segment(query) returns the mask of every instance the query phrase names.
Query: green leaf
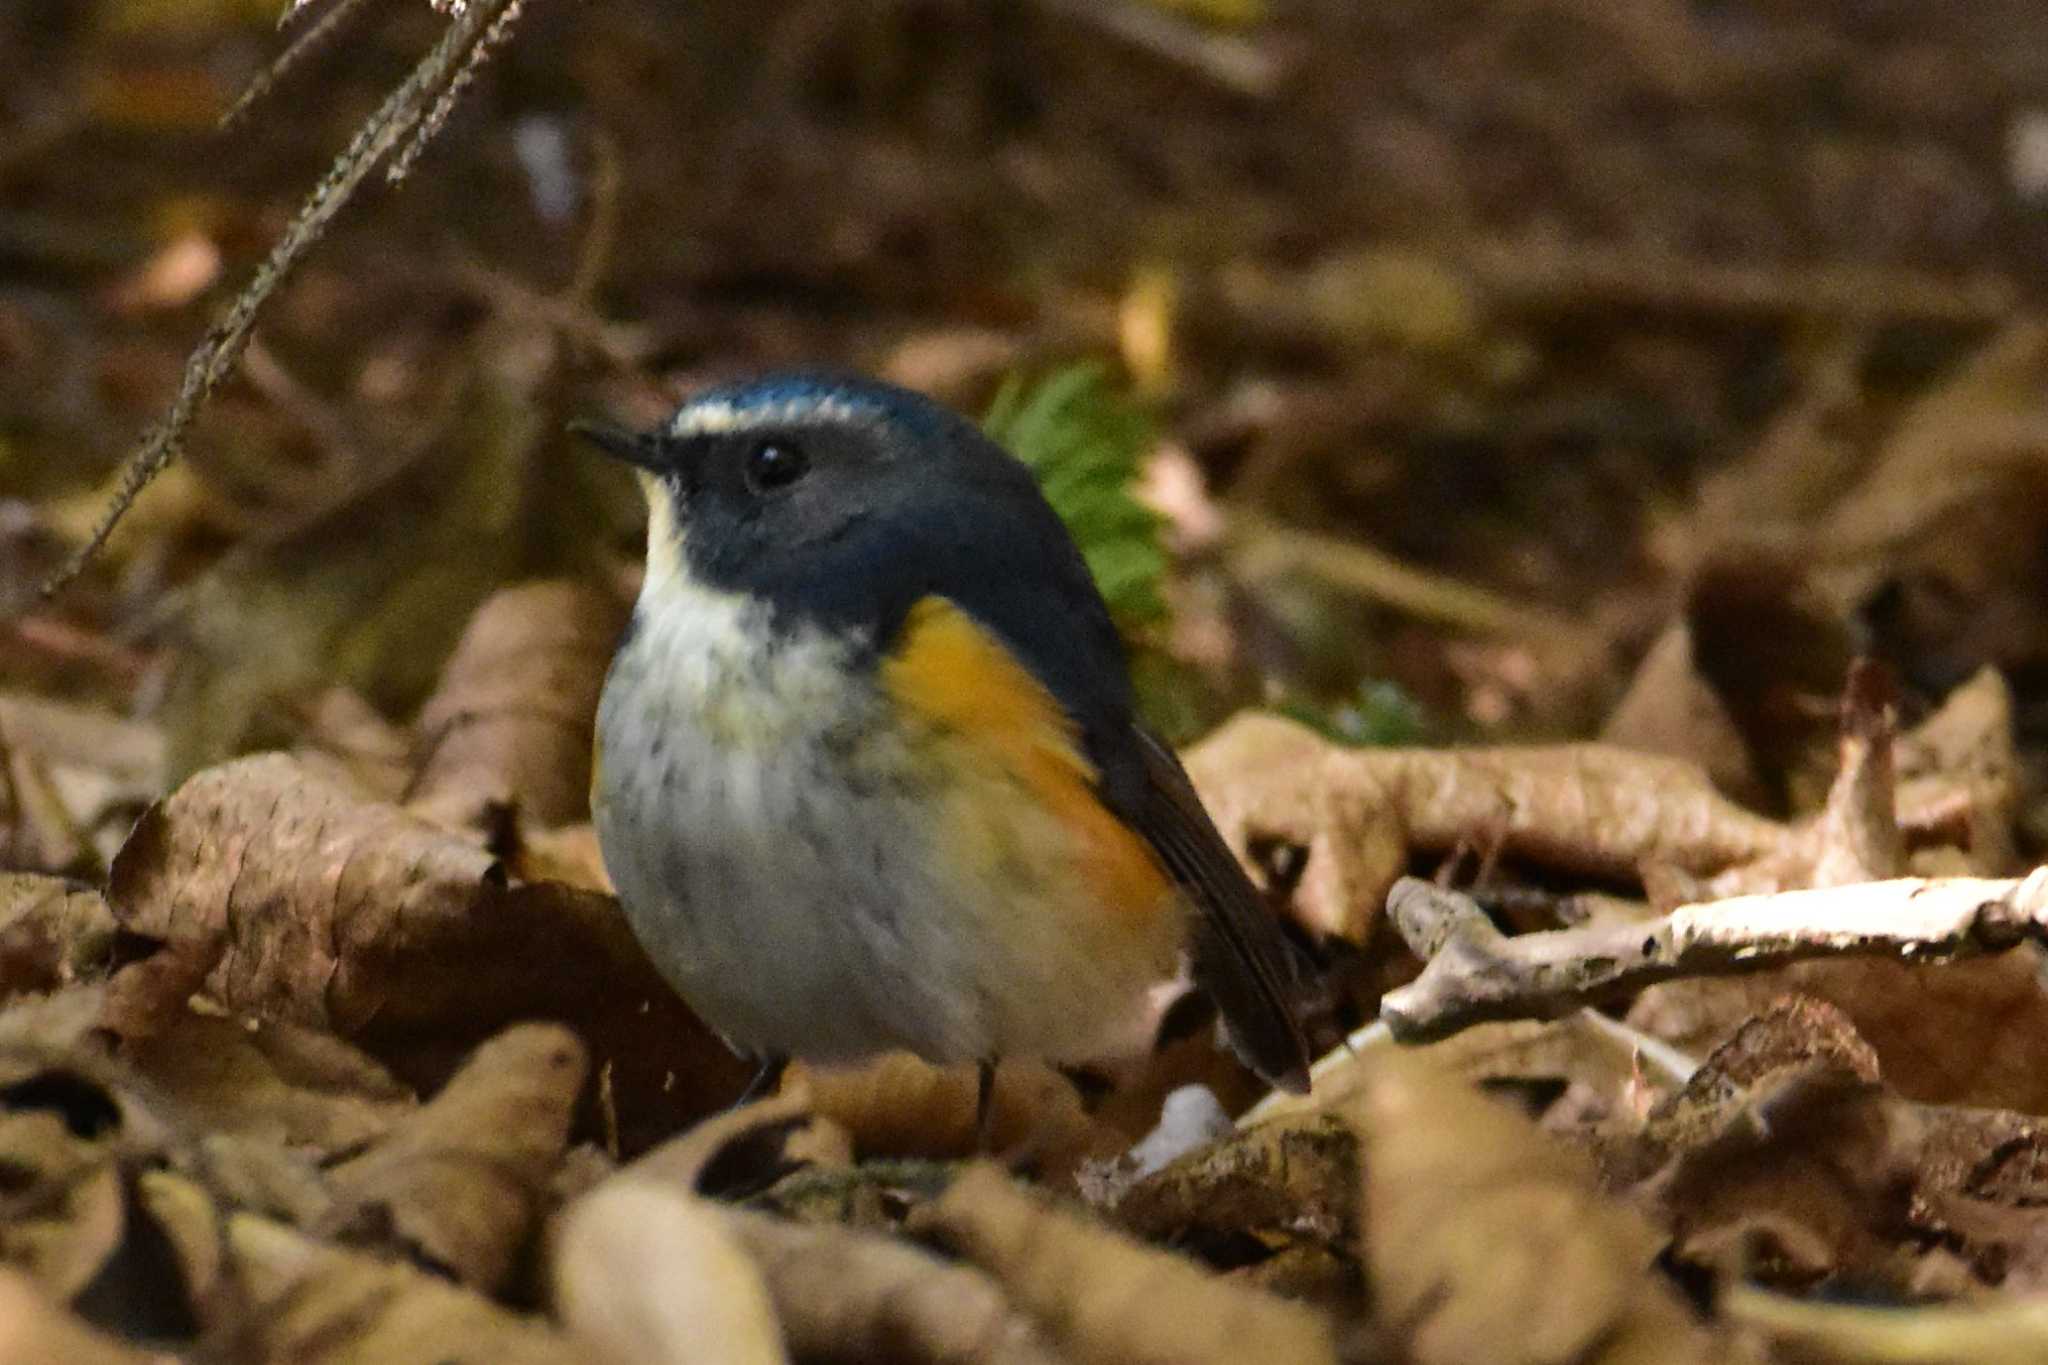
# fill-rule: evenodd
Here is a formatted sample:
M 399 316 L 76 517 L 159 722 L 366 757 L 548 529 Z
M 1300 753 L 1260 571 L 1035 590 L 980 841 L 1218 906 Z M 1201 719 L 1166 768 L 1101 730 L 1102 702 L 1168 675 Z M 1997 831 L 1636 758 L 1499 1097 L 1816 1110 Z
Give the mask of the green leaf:
M 1160 518 L 1136 499 L 1132 489 L 1143 458 L 1155 444 L 1156 432 L 1146 411 L 1110 383 L 1106 368 L 1094 362 L 1061 367 L 1033 380 L 1014 373 L 1004 383 L 983 422 L 985 432 L 1033 469 L 1042 490 L 1073 536 L 1114 616 L 1127 626 L 1152 624 L 1166 616 L 1160 585 L 1167 562 L 1159 537 Z

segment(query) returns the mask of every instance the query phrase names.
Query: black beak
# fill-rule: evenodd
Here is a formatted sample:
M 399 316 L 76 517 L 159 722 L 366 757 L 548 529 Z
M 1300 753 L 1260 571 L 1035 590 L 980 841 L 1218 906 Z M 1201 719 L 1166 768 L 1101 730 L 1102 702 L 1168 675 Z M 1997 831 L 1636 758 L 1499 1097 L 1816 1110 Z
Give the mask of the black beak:
M 638 467 L 660 473 L 665 466 L 663 442 L 657 434 L 638 432 L 606 422 L 575 420 L 567 425 L 571 433 L 588 441 L 606 453 Z

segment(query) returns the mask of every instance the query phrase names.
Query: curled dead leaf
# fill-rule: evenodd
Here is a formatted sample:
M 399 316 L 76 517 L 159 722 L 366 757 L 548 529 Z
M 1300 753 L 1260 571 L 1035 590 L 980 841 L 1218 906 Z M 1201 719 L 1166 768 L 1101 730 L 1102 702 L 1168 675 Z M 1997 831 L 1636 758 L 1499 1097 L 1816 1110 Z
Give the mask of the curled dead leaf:
M 302 1365 L 387 1365 L 395 1361 L 432 1361 L 449 1365 L 584 1365 L 588 1350 L 541 1322 L 516 1315 L 481 1296 L 405 1264 L 334 1248 L 272 1221 L 244 1213 L 230 1218 L 227 1233 L 234 1264 L 250 1299 L 246 1328 L 252 1350 L 265 1360 L 289 1360 Z
M 952 1158 L 971 1156 L 978 1150 L 975 1067 L 940 1068 L 901 1052 L 887 1054 L 859 1067 L 832 1069 L 792 1066 L 790 1081 L 804 1085 L 816 1112 L 835 1121 L 851 1134 L 856 1151 L 865 1156 Z M 1051 1067 L 1031 1061 L 1014 1061 L 999 1066 L 991 1099 L 988 1142 L 992 1150 L 1016 1154 L 1052 1179 L 1071 1171 L 1085 1158 L 1108 1156 L 1128 1146 L 1129 1137 L 1088 1115 L 1073 1084 Z
M 1735 1349 L 1701 1329 L 1651 1270 L 1661 1239 L 1643 1220 L 1595 1192 L 1591 1168 L 1583 1157 L 1539 1132 L 1523 1117 L 1440 1074 L 1430 1063 L 1391 1048 L 1374 1052 L 1372 1066 L 1343 1109 L 1359 1135 L 1362 1163 L 1363 1251 L 1375 1313 L 1401 1327 L 1412 1359 L 1422 1365 L 1474 1361 L 1631 1363 L 1736 1360 Z
M 1900 1249 L 1908 1241 L 1920 1125 L 1879 1086 L 1876 1059 L 1838 1010 L 1814 1000 L 1780 1000 L 1715 1051 L 1680 1093 L 1651 1113 L 1642 1138 L 1671 1157 L 1643 1188 L 1672 1232 L 1674 1258 L 1737 1279 L 1804 1288 L 1833 1276 L 1848 1276 L 1855 1283 L 1907 1288 L 1912 1259 Z
M 2048 1356 L 2048 1306 L 2037 1299 L 1903 1309 L 1801 1301 L 1760 1289 L 1735 1285 L 1725 1298 L 1723 1311 L 1729 1318 L 1768 1340 L 1787 1358 L 1816 1365 L 1955 1365 L 2032 1365 Z
M 1079 1359 L 1101 1363 L 1239 1361 L 1335 1362 L 1335 1351 L 1323 1318 L 1309 1309 L 1207 1273 L 1185 1259 L 1138 1244 L 1077 1212 L 1061 1209 L 1018 1186 L 989 1165 L 969 1167 L 937 1202 L 913 1213 L 912 1229 L 934 1236 L 1001 1281 L 1015 1303 L 1038 1319 L 1058 1344 Z
M 418 1090 L 437 1088 L 474 1045 L 513 1022 L 538 1018 L 571 1024 L 610 1074 L 610 1095 L 622 1147 L 635 1152 L 727 1101 L 744 1081 L 745 1069 L 685 1007 L 647 961 L 612 898 L 551 883 L 509 884 L 501 865 L 458 835 L 323 780 L 286 755 L 253 756 L 201 772 L 146 814 L 116 861 L 108 895 L 121 929 L 154 950 L 124 965 L 110 984 L 104 1024 L 129 1041 L 160 1033 L 185 1013 L 185 1000 L 201 991 L 233 1013 L 332 1031 L 364 1048 Z
M 518 1025 L 483 1045 L 436 1096 L 397 1124 L 382 1142 L 332 1170 L 335 1207 L 314 1231 L 348 1244 L 399 1247 L 410 1257 L 463 1283 L 489 1291 L 502 1287 L 548 1192 L 548 1181 L 562 1156 L 586 1069 L 586 1054 L 574 1035 L 556 1025 Z
M 101 895 L 69 880 L 26 873 L 0 873 L 0 998 L 27 992 L 49 992 L 105 973 L 112 961 L 116 921 Z
M 1596 744 L 1453 750 L 1343 749 L 1288 721 L 1248 713 L 1233 720 L 1188 754 L 1189 766 L 1221 828 L 1240 853 L 1276 841 L 1307 850 L 1294 912 L 1314 932 L 1361 940 L 1368 933 L 1387 891 L 1415 856 L 1481 845 L 1564 872 L 1626 880 L 1646 864 L 1668 865 L 1696 876 L 1712 875 L 1781 851 L 1789 828 L 1753 814 L 1722 797 L 1693 764 Z
M 734 1108 L 698 1123 L 684 1133 L 637 1158 L 628 1169 L 637 1178 L 648 1179 L 696 1194 L 733 1198 L 765 1189 L 783 1176 L 805 1165 L 844 1167 L 852 1162 L 850 1136 L 833 1120 L 816 1114 L 807 1085 L 786 1083 L 775 1097 Z
M 734 1209 L 728 1213 L 730 1229 L 757 1264 L 773 1300 L 789 1350 L 800 1359 L 831 1357 L 928 1362 L 938 1365 L 1057 1365 L 1064 1358 L 1050 1347 L 1041 1329 L 1005 1295 L 1002 1286 L 978 1269 L 946 1262 L 894 1239 L 833 1225 L 800 1225 Z
M 61 1308 L 29 1278 L 13 1270 L 0 1268 L 0 1365 L 47 1365 L 51 1362 L 63 1362 L 67 1365 L 174 1365 L 175 1355 L 137 1349 L 94 1329 Z
M 574 583 L 535 582 L 501 590 L 479 606 L 445 668 L 438 689 L 421 710 L 418 727 L 426 751 L 411 796 L 412 809 L 455 829 L 478 826 L 488 806 L 514 806 L 538 826 L 556 826 L 587 817 L 591 772 L 591 740 L 598 697 L 626 612 L 617 598 Z
M 787 1360 L 775 1314 L 760 1274 L 717 1207 L 669 1183 L 641 1176 L 607 1181 L 565 1211 L 557 1242 L 553 1273 L 556 1310 L 569 1329 L 618 1365 L 776 1365 Z
M 1235 1267 L 1233 1278 L 1352 1317 L 1364 1307 L 1358 1252 L 1358 1143 L 1350 1128 L 1328 1115 L 1299 1115 L 1264 1123 L 1197 1150 L 1122 1191 L 1113 1213 L 1119 1225 L 1148 1242 L 1173 1244 L 1206 1259 L 1209 1253 Z
M 192 1013 L 154 1037 L 143 1039 L 124 1051 L 123 1060 L 172 1104 L 201 1123 L 210 1135 L 238 1137 L 281 1147 L 322 1160 L 357 1149 L 386 1134 L 414 1105 L 411 1093 L 372 1060 L 330 1035 L 280 1021 L 249 1028 L 234 1020 Z

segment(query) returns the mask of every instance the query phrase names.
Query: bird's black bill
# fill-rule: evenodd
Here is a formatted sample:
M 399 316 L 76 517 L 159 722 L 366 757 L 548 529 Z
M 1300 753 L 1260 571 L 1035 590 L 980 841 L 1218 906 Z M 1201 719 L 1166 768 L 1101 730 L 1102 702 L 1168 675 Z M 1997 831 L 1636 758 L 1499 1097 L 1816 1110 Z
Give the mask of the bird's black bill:
M 598 421 L 575 420 L 568 423 L 568 431 L 586 440 L 604 452 L 638 467 L 658 472 L 662 466 L 662 444 L 657 436 Z

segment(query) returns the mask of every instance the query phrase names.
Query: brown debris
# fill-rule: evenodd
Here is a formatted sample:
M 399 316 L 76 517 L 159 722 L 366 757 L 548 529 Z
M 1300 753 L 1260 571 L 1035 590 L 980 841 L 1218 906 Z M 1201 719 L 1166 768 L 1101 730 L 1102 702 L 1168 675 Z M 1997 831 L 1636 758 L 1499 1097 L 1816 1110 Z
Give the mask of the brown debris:
M 582 1365 L 590 1359 L 587 1348 L 538 1321 L 516 1315 L 477 1294 L 407 1265 L 329 1246 L 267 1219 L 243 1213 L 228 1220 L 227 1235 L 238 1277 L 248 1296 L 247 1334 L 251 1348 L 266 1360 L 288 1360 L 306 1365 L 385 1365 L 394 1361 L 432 1361 L 449 1365 Z
M 1638 1131 L 1613 1128 L 1587 1134 L 1609 1187 L 1626 1189 L 1672 1233 L 1671 1256 L 1730 1283 L 1749 1282 L 1797 1292 L 1828 1284 L 1910 1298 L 1973 1293 L 1990 1283 L 2023 1293 L 2048 1280 L 2048 1221 L 2040 1210 L 2038 1173 L 2048 1166 L 2048 1138 L 2039 1119 L 2005 1111 L 1909 1104 L 1883 1082 L 1876 1054 L 1838 1008 L 1811 998 L 1786 996 L 1743 1025 L 1676 1094 L 1658 1106 Z
M 1425 1365 L 1473 1361 L 1630 1363 L 1737 1360 L 1741 1353 L 1701 1329 L 1651 1270 L 1660 1237 L 1644 1220 L 1595 1194 L 1591 1168 L 1578 1154 L 1535 1132 L 1527 1121 L 1462 1085 L 1447 1081 L 1424 1061 L 1391 1050 L 1377 1055 L 1368 1080 L 1345 1110 L 1361 1142 L 1363 1252 L 1376 1315 L 1401 1329 L 1409 1358 Z
M 193 1013 L 175 1022 L 164 1033 L 140 1040 L 122 1052 L 122 1060 L 181 1111 L 214 1135 L 230 1135 L 322 1160 L 356 1150 L 384 1136 L 414 1108 L 411 1093 L 372 1060 L 332 1036 L 278 1020 L 249 1028 L 237 1021 Z
M 469 1047 L 521 1018 L 554 1018 L 578 1028 L 599 1068 L 608 1065 L 622 1142 L 633 1151 L 736 1094 L 745 1070 L 681 1003 L 647 963 L 612 899 L 551 883 L 508 885 L 501 866 L 467 841 L 389 805 L 366 801 L 310 774 L 289 756 L 265 754 L 204 771 L 146 813 L 117 862 L 108 894 L 122 928 L 161 946 L 121 969 L 112 982 L 105 1023 L 116 1035 L 133 1040 L 161 1032 L 183 1012 L 185 998 L 202 991 L 233 1013 L 333 1030 L 366 1049 L 417 1088 L 437 1087 Z
M 302 704 L 297 718 L 303 728 L 292 751 L 311 771 L 379 800 L 398 801 L 412 780 L 413 746 L 410 734 L 389 722 L 355 690 L 337 686 L 325 689 Z
M 1762 1289 L 1734 1285 L 1724 1300 L 1723 1310 L 1731 1321 L 1767 1337 L 1794 1359 L 1814 1365 L 1934 1365 L 2033 1365 L 2048 1355 L 2048 1307 L 2033 1299 L 1919 1308 L 1913 1311 L 1794 1300 Z
M 791 1081 L 805 1086 L 816 1112 L 848 1130 L 857 1152 L 928 1158 L 957 1158 L 975 1155 L 981 1144 L 976 1122 L 977 1079 L 974 1066 L 938 1068 L 905 1053 L 890 1053 L 860 1067 L 833 1069 L 792 1066 Z M 1025 1157 L 1047 1178 L 1058 1179 L 1087 1157 L 1105 1157 L 1127 1146 L 1129 1137 L 1087 1114 L 1073 1084 L 1047 1064 L 1020 1059 L 998 1066 L 992 1098 L 987 1139 L 989 1150 Z
M 139 1350 L 90 1327 L 63 1310 L 25 1275 L 0 1267 L 0 1365 L 47 1365 L 51 1362 L 63 1362 L 67 1365 L 174 1365 L 176 1358 L 172 1353 Z
M 1876 1084 L 1823 1065 L 1809 1065 L 1760 1082 L 1716 1112 L 1714 1127 L 1691 1142 L 1652 1181 L 1646 1194 L 1657 1202 L 1672 1236 L 1671 1254 L 1679 1261 L 1715 1271 L 1722 1278 L 1804 1290 L 1836 1276 L 1857 1284 L 1910 1290 L 1914 1172 L 1910 1155 L 1921 1133 L 1904 1108 L 1889 1102 Z
M 892 1238 L 812 1219 L 818 1215 L 888 1227 L 893 1223 L 873 1207 L 850 1211 L 880 1184 L 858 1185 L 863 1168 L 850 1168 L 846 1136 L 836 1125 L 811 1113 L 808 1086 L 791 1082 L 775 1097 L 715 1117 L 643 1156 L 575 1201 L 558 1220 L 555 1237 L 558 1293 L 571 1251 L 566 1230 L 591 1203 L 616 1203 L 619 1212 L 602 1220 L 612 1226 L 628 1220 L 637 1201 L 688 1199 L 691 1214 L 672 1207 L 677 1225 L 688 1222 L 700 1233 L 699 1216 L 717 1206 L 725 1234 L 743 1246 L 765 1285 L 786 1346 L 799 1360 L 827 1356 L 939 1362 L 993 1361 L 1013 1365 L 1053 1365 L 1059 1358 L 993 1279 L 970 1267 L 952 1265 Z M 699 1193 L 743 1192 L 805 1165 L 838 1169 L 849 1179 L 837 1192 L 789 1190 L 811 1172 L 795 1175 L 769 1192 L 769 1203 L 802 1207 L 802 1223 L 696 1201 Z M 619 1188 L 629 1197 L 611 1200 Z
M 2048 1074 L 2033 1040 L 2048 1036 L 2048 1002 L 2040 988 L 2041 952 L 2030 944 L 1988 958 L 1940 963 L 1870 959 L 1801 962 L 1754 975 L 1665 982 L 1644 992 L 1629 1011 L 1629 1023 L 1684 1050 L 1702 1054 L 1784 994 L 1798 993 L 1824 1000 L 1842 1010 L 1880 1058 L 1888 1081 L 1907 1097 L 1926 1103 L 1975 1103 L 2038 1112 L 2048 1105 Z
M 400 1122 L 371 1150 L 332 1169 L 335 1208 L 313 1231 L 345 1244 L 398 1248 L 417 1262 L 486 1293 L 502 1288 L 548 1192 L 548 1180 L 561 1159 L 586 1068 L 584 1051 L 573 1035 L 558 1026 L 524 1024 L 484 1044 L 433 1099 Z
M 977 1268 L 944 1261 L 899 1241 L 838 1226 L 797 1225 L 738 1210 L 728 1214 L 729 1227 L 756 1263 L 773 1300 L 789 1350 L 801 1360 L 832 1356 L 951 1365 L 1056 1365 L 1065 1358 L 1048 1344 L 1045 1331 L 1011 1300 L 1000 1283 Z
M 1136 1245 L 1077 1213 L 1064 1211 L 1015 1185 L 991 1166 L 975 1165 L 958 1177 L 945 1195 L 913 1216 L 912 1228 L 937 1238 L 1002 1281 L 1015 1301 L 1044 1323 L 1055 1340 L 1079 1359 L 1102 1363 L 1235 1361 L 1261 1359 L 1308 1363 L 1336 1359 L 1328 1327 L 1317 1314 L 1255 1290 L 1219 1281 L 1176 1256 Z
M 1212 1244 L 1245 1263 L 1231 1277 L 1296 1300 L 1313 1303 L 1343 1317 L 1355 1316 L 1364 1306 L 1364 1288 L 1359 1264 L 1358 1143 L 1354 1132 L 1337 1118 L 1325 1114 L 1268 1120 L 1193 1152 L 1123 1191 L 1112 1210 L 1117 1224 L 1149 1243 L 1181 1245 L 1198 1254 Z
M 1341 749 L 1292 722 L 1247 713 L 1226 725 L 1188 755 L 1189 766 L 1222 830 L 1240 851 L 1276 840 L 1308 850 L 1294 913 L 1315 932 L 1357 939 L 1368 933 L 1377 906 L 1411 857 L 1448 854 L 1476 837 L 1485 837 L 1503 853 L 1582 875 L 1627 879 L 1646 864 L 1661 864 L 1704 878 L 1781 852 L 1791 837 L 1787 827 L 1751 814 L 1720 796 L 1692 764 L 1597 744 L 1467 750 Z
M 115 920 L 101 895 L 68 880 L 26 873 L 0 873 L 0 999 L 28 992 L 49 992 L 101 975 L 111 966 Z
M 807 1164 L 850 1166 L 853 1157 L 850 1136 L 831 1119 L 816 1113 L 808 1088 L 800 1082 L 786 1083 L 778 1095 L 712 1116 L 635 1159 L 627 1169 L 632 1175 L 698 1194 L 727 1196 L 764 1188 L 789 1171 Z
M 640 1177 L 609 1181 L 576 1202 L 563 1216 L 554 1263 L 554 1296 L 557 1309 L 570 1331 L 619 1365 L 773 1365 L 789 1360 L 762 1275 L 733 1232 L 725 1211 L 665 1182 Z
M 115 862 L 107 893 L 124 930 L 168 945 L 172 951 L 128 966 L 116 977 L 108 1024 L 123 1036 L 144 1036 L 167 1023 L 173 1009 L 202 985 L 230 1008 L 355 1032 L 381 1012 L 394 986 L 370 967 L 376 953 L 388 953 L 465 918 L 496 872 L 489 856 L 388 805 L 368 802 L 307 774 L 301 764 L 284 755 L 260 755 L 201 772 L 146 812 Z
M 421 710 L 417 726 L 426 750 L 408 801 L 413 810 L 451 828 L 479 827 L 489 806 L 514 806 L 533 823 L 547 828 L 587 818 L 591 770 L 591 737 L 598 697 L 626 613 L 618 599 L 572 582 L 537 582 L 501 590 L 478 608 L 443 672 L 439 687 Z

